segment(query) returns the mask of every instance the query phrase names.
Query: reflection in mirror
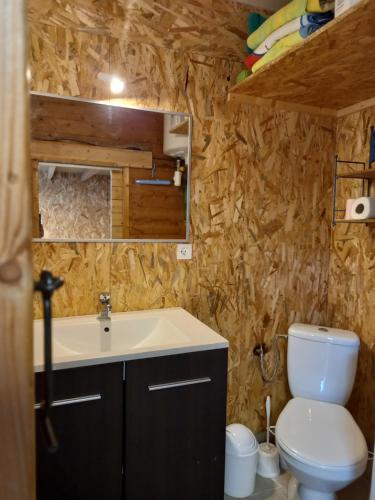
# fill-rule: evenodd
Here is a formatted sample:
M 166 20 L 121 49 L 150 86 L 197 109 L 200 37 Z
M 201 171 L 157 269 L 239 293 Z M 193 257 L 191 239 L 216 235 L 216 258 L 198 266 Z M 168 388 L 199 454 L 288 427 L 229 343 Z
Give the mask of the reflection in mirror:
M 189 115 L 157 112 L 52 96 L 31 94 L 31 124 L 32 134 L 31 151 L 33 182 L 33 236 L 40 241 L 79 240 L 184 240 L 188 239 L 189 192 L 191 119 Z
M 38 166 L 39 188 L 39 237 L 50 239 L 111 239 L 111 169 L 53 163 L 40 162 Z

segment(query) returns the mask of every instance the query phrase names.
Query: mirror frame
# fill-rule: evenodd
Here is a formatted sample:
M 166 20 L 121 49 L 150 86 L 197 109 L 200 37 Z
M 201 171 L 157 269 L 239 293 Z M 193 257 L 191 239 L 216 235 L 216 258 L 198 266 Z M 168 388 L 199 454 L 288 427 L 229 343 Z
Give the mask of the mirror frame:
M 44 92 L 30 91 L 30 95 L 34 95 L 48 97 L 52 97 L 61 99 L 77 101 L 102 105 L 143 111 L 177 115 L 186 117 L 188 120 L 188 157 L 187 180 L 187 198 L 188 202 L 186 208 L 186 231 L 185 238 L 179 239 L 103 239 L 78 239 L 68 238 L 64 239 L 60 238 L 33 238 L 32 243 L 189 243 L 191 234 L 190 223 L 190 218 L 191 210 L 190 206 L 191 200 L 191 172 L 192 150 L 192 113 L 179 112 L 150 108 L 128 105 L 114 104 L 111 99 L 101 100 L 90 99 L 79 97 L 74 97 Z M 31 122 L 31 114 L 30 119 Z

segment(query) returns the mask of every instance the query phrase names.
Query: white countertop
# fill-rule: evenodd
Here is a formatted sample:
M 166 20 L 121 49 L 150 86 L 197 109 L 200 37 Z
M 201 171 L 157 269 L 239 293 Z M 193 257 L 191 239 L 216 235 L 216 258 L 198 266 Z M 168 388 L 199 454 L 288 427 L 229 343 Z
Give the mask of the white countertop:
M 78 316 L 54 319 L 52 326 L 53 348 L 53 369 L 62 369 L 130 360 L 208 350 L 223 348 L 228 348 L 228 341 L 182 308 L 169 308 L 163 309 L 120 313 L 114 313 L 109 321 L 99 321 L 96 315 Z M 44 371 L 43 350 L 43 341 L 44 337 L 43 320 L 34 320 L 34 372 Z

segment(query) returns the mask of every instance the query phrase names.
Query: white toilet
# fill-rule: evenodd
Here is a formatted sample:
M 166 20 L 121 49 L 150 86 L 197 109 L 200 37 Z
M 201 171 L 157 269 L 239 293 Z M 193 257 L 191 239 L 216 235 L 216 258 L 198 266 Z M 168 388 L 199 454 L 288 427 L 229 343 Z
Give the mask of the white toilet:
M 351 415 L 344 407 L 351 393 L 356 373 L 359 342 L 357 335 L 349 331 L 294 323 L 289 329 L 288 352 L 288 377 L 290 389 L 293 396 L 281 413 L 276 424 L 276 442 L 279 449 L 282 463 L 298 480 L 298 493 L 300 500 L 332 500 L 336 498 L 335 492 L 345 487 L 362 475 L 365 470 L 368 454 L 366 442 L 361 431 Z

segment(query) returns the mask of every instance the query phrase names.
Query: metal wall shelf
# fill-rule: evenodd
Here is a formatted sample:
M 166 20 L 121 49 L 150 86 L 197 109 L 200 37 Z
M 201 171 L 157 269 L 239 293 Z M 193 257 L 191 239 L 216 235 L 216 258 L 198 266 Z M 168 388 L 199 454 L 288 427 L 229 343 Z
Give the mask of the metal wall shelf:
M 354 172 L 341 174 L 337 174 L 337 178 L 350 179 L 375 179 L 375 170 L 364 170 L 366 171 L 352 173 Z
M 375 223 L 375 219 L 364 219 L 360 220 L 350 219 L 337 219 L 336 222 L 336 224 L 341 223 L 345 223 L 347 224 L 352 223 L 369 224 L 373 224 Z
M 337 209 L 337 184 L 338 180 L 356 180 L 362 182 L 361 191 L 361 196 L 370 196 L 371 192 L 371 185 L 372 181 L 375 181 L 375 169 L 372 169 L 372 164 L 375 160 L 375 132 L 374 127 L 371 127 L 370 142 L 370 153 L 369 162 L 358 162 L 354 161 L 340 160 L 337 155 L 336 158 L 333 176 L 333 202 L 332 225 L 333 229 L 338 224 L 349 224 L 353 223 L 366 224 L 375 224 L 375 218 L 365 219 L 353 219 L 337 218 L 337 215 L 341 213 L 345 213 L 345 209 Z M 361 170 L 355 171 L 347 171 L 349 167 L 356 168 L 361 167 Z M 346 171 L 342 172 L 339 172 L 339 167 L 346 165 Z

